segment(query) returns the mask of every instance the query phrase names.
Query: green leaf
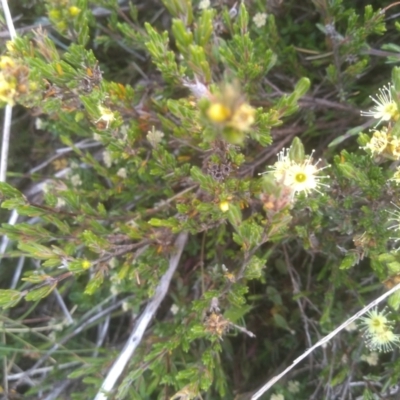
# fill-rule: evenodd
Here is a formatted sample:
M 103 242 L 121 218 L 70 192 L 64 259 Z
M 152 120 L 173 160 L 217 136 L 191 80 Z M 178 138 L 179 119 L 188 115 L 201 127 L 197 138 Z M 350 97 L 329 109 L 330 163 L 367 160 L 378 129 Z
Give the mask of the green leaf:
M 293 334 L 293 330 L 291 329 L 290 328 L 286 320 L 281 314 L 275 313 L 273 315 L 273 319 L 276 325 L 281 328 L 286 330 Z
M 23 298 L 24 294 L 16 290 L 6 289 L 7 290 L 0 289 L 0 307 L 5 308 L 9 308 L 14 306 Z
M 400 291 L 398 290 L 389 297 L 387 302 L 388 304 L 393 310 L 398 311 L 400 307 Z
M 19 191 L 7 183 L 3 182 L 0 182 L 0 196 L 3 198 L 13 198 L 24 199 L 25 201 L 25 196 Z
M 59 256 L 54 253 L 55 252 L 49 249 L 49 248 L 34 242 L 30 242 L 26 243 L 20 243 L 18 244 L 18 248 L 22 251 L 27 253 L 34 258 L 46 260 L 47 259 L 59 259 Z
M 178 48 L 183 55 L 187 54 L 188 48 L 193 42 L 193 34 L 186 27 L 182 20 L 178 19 L 173 19 L 171 28 L 174 36 L 175 37 Z
M 195 26 L 194 31 L 194 39 L 196 43 L 200 46 L 204 47 L 208 43 L 213 32 L 213 18 L 215 14 L 215 10 L 210 8 L 211 9 L 206 9 L 202 12 L 200 17 L 197 22 L 197 26 Z
M 90 281 L 87 285 L 85 289 L 84 293 L 89 295 L 93 295 L 102 284 L 104 280 L 104 271 L 102 270 L 98 271 L 97 271 L 93 278 Z
M 86 246 L 87 246 L 93 251 L 97 253 L 101 254 L 110 247 L 110 243 L 106 240 L 98 236 L 91 231 L 87 230 L 86 230 L 82 233 L 81 237 Z
M 295 137 L 292 142 L 289 152 L 289 158 L 299 164 L 303 162 L 305 158 L 305 151 L 304 146 L 299 138 Z
M 339 268 L 343 270 L 346 270 L 352 267 L 357 264 L 360 261 L 359 256 L 356 252 L 351 252 L 349 251 L 343 259 L 341 263 Z
M 185 25 L 190 25 L 193 19 L 192 0 L 162 0 L 163 3 L 173 17 L 182 19 Z
M 242 219 L 242 215 L 240 207 L 238 205 L 230 203 L 229 205 L 229 209 L 226 213 L 227 216 L 229 221 L 235 229 L 238 229 L 241 223 Z
M 25 297 L 25 300 L 30 301 L 36 301 L 46 297 L 57 287 L 57 283 L 56 281 L 51 285 L 46 285 L 40 288 L 31 290 Z
M 245 277 L 250 280 L 251 279 L 259 279 L 262 277 L 262 273 L 265 266 L 265 260 L 258 258 L 257 256 L 253 256 L 248 263 L 245 270 Z

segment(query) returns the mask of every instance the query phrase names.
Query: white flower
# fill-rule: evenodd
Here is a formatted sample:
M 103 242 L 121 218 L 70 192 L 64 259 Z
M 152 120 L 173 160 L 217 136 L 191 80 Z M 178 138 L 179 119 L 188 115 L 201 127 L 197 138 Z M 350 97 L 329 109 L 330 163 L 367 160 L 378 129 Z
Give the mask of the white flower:
M 79 164 L 75 161 L 71 161 L 70 164 L 70 168 L 73 169 L 77 169 L 79 168 Z
M 391 328 L 393 324 L 387 317 L 390 314 L 384 311 L 380 312 L 376 307 L 367 312 L 366 316 L 360 317 L 359 321 L 362 330 L 369 336 L 385 331 Z
M 199 9 L 204 10 L 209 8 L 210 6 L 210 0 L 201 0 L 198 6 Z
M 204 98 L 210 98 L 210 93 L 207 87 L 195 77 L 195 79 L 194 83 L 188 79 L 184 79 L 183 84 L 185 87 L 189 88 L 192 93 L 195 97 L 199 99 Z
M 392 331 L 393 326 L 393 322 L 386 317 L 390 314 L 384 311 L 379 311 L 376 307 L 368 312 L 365 316 L 359 319 L 367 347 L 372 350 L 387 352 L 393 349 L 393 346 L 400 346 L 400 336 Z
M 257 28 L 261 28 L 261 27 L 265 26 L 267 17 L 267 14 L 265 13 L 258 13 L 253 17 L 253 21 Z
M 42 119 L 38 117 L 37 119 L 36 117 L 35 124 L 35 129 L 40 130 L 42 130 L 43 129 L 45 124 L 44 123 Z
M 61 208 L 65 206 L 66 204 L 65 200 L 59 197 L 57 199 L 56 208 Z
M 278 156 L 278 161 L 274 164 L 272 168 L 274 177 L 278 182 L 282 182 L 285 178 L 287 169 L 292 165 L 292 162 L 289 157 L 289 150 L 291 149 L 285 148 L 284 148 L 278 153 L 277 158 Z
M 122 310 L 125 312 L 129 311 L 131 307 L 129 303 L 125 301 L 125 302 L 122 303 Z
M 344 328 L 346 331 L 351 332 L 355 330 L 357 330 L 357 325 L 354 321 L 348 325 Z
M 173 304 L 170 309 L 171 313 L 174 315 L 176 315 L 178 313 L 179 309 L 179 307 L 175 304 Z
M 112 157 L 111 153 L 107 150 L 106 149 L 103 153 L 103 160 L 105 165 L 109 168 L 111 167 L 112 163 Z
M 74 174 L 76 175 L 72 175 L 70 179 L 71 179 L 71 184 L 75 187 L 82 185 L 82 181 L 79 175 L 80 174 Z
M 372 117 L 379 120 L 376 125 L 383 121 L 395 120 L 396 121 L 400 116 L 397 104 L 393 101 L 391 91 L 391 86 L 389 82 L 389 85 L 379 89 L 379 92 L 376 96 L 376 98 L 370 96 L 375 105 L 372 109 L 366 112 L 362 111 L 360 115 L 365 116 Z
M 96 141 L 101 142 L 101 138 L 102 138 L 100 134 L 96 133 L 93 133 L 93 139 Z
M 113 112 L 109 109 L 100 105 L 98 105 L 98 109 L 101 115 L 100 116 L 95 122 L 96 123 L 98 123 L 100 121 L 106 122 L 106 129 L 108 129 L 110 122 L 114 121 L 115 120 L 115 116 Z
M 51 188 L 51 184 L 49 182 L 46 182 L 42 185 L 42 189 L 43 193 L 49 193 L 49 192 Z
M 389 329 L 386 330 L 366 338 L 367 340 L 367 345 L 370 350 L 375 350 L 384 352 L 388 352 L 392 350 L 394 346 L 400 346 L 400 336 Z
M 319 181 L 324 178 L 327 176 L 318 176 L 318 173 L 327 167 L 318 168 L 317 166 L 320 161 L 319 159 L 315 164 L 312 164 L 312 154 L 306 157 L 304 161 L 300 162 L 296 162 L 290 159 L 289 154 L 289 149 L 283 149 L 278 155 L 278 160 L 272 168 L 272 172 L 277 182 L 282 184 L 291 190 L 292 196 L 303 191 L 306 195 L 313 190 L 319 191 L 319 186 L 329 186 Z
M 153 125 L 152 130 L 148 131 L 146 138 L 155 149 L 161 141 L 164 136 L 164 134 L 162 131 L 156 130 L 154 126 Z
M 376 352 L 372 352 L 368 355 L 362 355 L 360 359 L 363 361 L 367 362 L 370 366 L 375 366 L 378 364 L 379 358 L 379 354 Z
M 117 177 L 118 176 L 124 179 L 127 177 L 127 172 L 125 168 L 120 168 L 117 173 Z
M 316 174 L 323 168 L 318 168 L 316 164 L 311 164 L 311 159 L 307 159 L 306 161 L 301 164 L 294 163 L 286 172 L 285 185 L 293 190 L 293 195 L 300 192 L 304 192 L 306 195 L 313 190 L 319 191 L 317 186 L 329 186 L 320 182 L 321 177 Z
M 283 395 L 281 394 L 273 394 L 270 398 L 270 400 L 285 400 Z
M 294 394 L 299 392 L 300 390 L 300 383 L 297 381 L 289 381 L 288 384 L 288 391 Z

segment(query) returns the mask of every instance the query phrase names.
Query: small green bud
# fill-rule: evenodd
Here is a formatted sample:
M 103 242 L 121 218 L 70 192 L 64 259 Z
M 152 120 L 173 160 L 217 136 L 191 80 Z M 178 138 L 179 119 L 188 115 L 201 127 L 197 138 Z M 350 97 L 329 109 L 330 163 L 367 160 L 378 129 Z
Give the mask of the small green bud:
M 289 159 L 299 164 L 303 162 L 305 158 L 305 151 L 304 146 L 299 138 L 295 137 L 292 142 L 292 144 L 289 151 Z

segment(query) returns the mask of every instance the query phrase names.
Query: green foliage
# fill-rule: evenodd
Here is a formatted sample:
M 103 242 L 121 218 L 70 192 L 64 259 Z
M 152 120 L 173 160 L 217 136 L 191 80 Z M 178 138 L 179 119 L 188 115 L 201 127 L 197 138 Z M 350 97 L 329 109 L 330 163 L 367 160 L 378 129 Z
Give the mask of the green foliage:
M 229 7 L 213 1 L 165 0 L 127 4 L 115 1 L 47 0 L 44 5 L 22 1 L 13 11 L 26 25 L 44 17 L 46 29 L 33 29 L 7 44 L 0 62 L 0 104 L 16 104 L 7 183 L 0 183 L 2 251 L 0 296 L 2 340 L 0 354 L 5 357 L 4 377 L 29 368 L 48 368 L 33 386 L 33 377 L 1 389 L 32 399 L 52 393 L 61 381 L 69 383 L 64 395 L 79 400 L 95 397 L 103 379 L 169 267 L 177 234 L 188 231 L 189 237 L 166 296 L 112 394 L 117 399 L 243 399 L 361 307 L 400 281 L 399 229 L 400 224 L 398 163 L 400 150 L 400 70 L 397 44 L 399 28 L 387 3 L 386 14 L 368 2 L 320 1 L 299 5 L 292 2 L 242 2 Z M 387 397 L 384 389 L 400 378 L 399 362 L 393 357 L 376 364 L 366 361 L 369 353 L 360 343 L 360 333 L 349 330 L 332 339 L 334 345 L 318 353 L 288 381 L 271 389 L 289 399 L 349 397 Z M 370 97 L 389 80 L 392 85 L 382 93 L 393 101 L 394 113 L 388 118 L 361 119 L 359 108 L 375 110 Z M 398 312 L 400 296 L 396 291 L 387 304 Z

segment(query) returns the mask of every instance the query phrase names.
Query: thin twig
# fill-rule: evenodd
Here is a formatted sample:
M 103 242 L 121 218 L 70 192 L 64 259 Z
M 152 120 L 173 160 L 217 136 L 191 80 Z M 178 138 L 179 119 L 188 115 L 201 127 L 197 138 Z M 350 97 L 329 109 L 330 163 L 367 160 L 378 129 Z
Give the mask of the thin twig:
M 5 182 L 6 178 L 8 161 L 8 156 L 10 136 L 12 116 L 12 105 L 6 104 L 5 110 L 3 128 L 2 146 L 1 150 L 0 163 L 0 182 Z M 16 33 L 12 18 L 8 4 L 7 0 L 1 0 L 3 11 L 7 26 L 8 31 L 10 36 L 12 40 L 16 38 Z M 4 392 L 8 394 L 8 386 L 7 375 L 8 371 L 7 364 L 7 357 L 3 357 L 3 369 L 4 373 L 3 377 L 4 387 Z M 5 345 L 6 343 L 5 333 L 2 336 L 2 341 Z M 8 238 L 4 235 L 3 240 L 7 242 Z M 3 249 L 3 247 L 3 242 L 1 246 L 4 252 L 7 245 L 7 243 Z M 1 255 L 3 255 L 2 251 Z
M 43 399 L 45 400 L 56 400 L 61 398 L 60 394 L 61 395 L 65 393 L 67 388 L 71 383 L 71 380 L 66 380 L 62 382 L 61 383 L 61 384 L 56 385 L 55 389 L 52 389 L 50 393 Z
M 6 177 L 8 162 L 8 158 L 9 146 L 11 126 L 12 114 L 12 106 L 7 103 L 5 110 L 3 129 L 2 146 L 1 150 L 0 169 L 0 182 L 6 182 Z
M 113 389 L 115 384 L 123 372 L 126 366 L 142 339 L 145 330 L 155 314 L 159 306 L 167 293 L 170 282 L 179 262 L 189 233 L 183 232 L 178 235 L 178 236 L 175 242 L 176 252 L 171 256 L 168 269 L 161 279 L 157 287 L 153 298 L 150 300 L 142 314 L 136 323 L 121 353 L 109 371 L 100 389 L 95 398 L 95 400 L 106 400 L 108 397 L 108 393 Z
M 65 336 L 56 343 L 28 370 L 24 373 L 29 376 L 32 372 L 39 368 L 51 355 L 66 343 L 73 337 L 77 335 L 85 329 L 93 324 L 97 321 L 110 313 L 116 309 L 121 306 L 122 303 L 132 296 L 129 296 L 123 299 L 122 299 L 88 319 L 81 318 L 82 323 L 78 326 L 70 333 Z
M 251 397 L 251 400 L 255 400 L 260 397 L 279 380 L 284 376 L 312 352 L 319 347 L 330 341 L 331 339 L 353 322 L 372 308 L 380 303 L 388 297 L 395 292 L 400 289 L 400 283 L 373 301 L 355 314 L 326 336 L 320 340 L 313 346 L 305 352 L 299 357 L 293 361 L 293 363 L 282 372 L 271 379 L 260 389 Z
M 63 364 L 59 364 L 56 366 L 52 366 L 40 368 L 38 368 L 34 370 L 22 372 L 14 374 L 8 376 L 8 380 L 10 381 L 14 381 L 26 378 L 26 376 L 33 376 L 40 375 L 53 371 L 54 369 L 61 370 L 71 368 L 75 368 L 83 363 L 80 361 L 73 361 Z

